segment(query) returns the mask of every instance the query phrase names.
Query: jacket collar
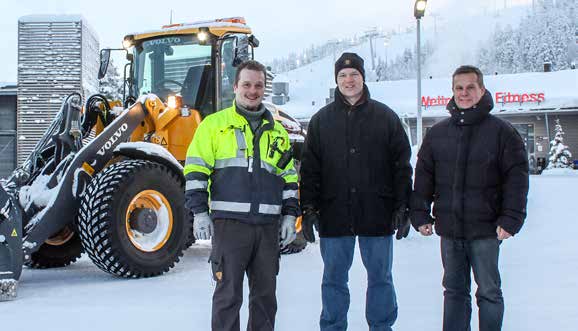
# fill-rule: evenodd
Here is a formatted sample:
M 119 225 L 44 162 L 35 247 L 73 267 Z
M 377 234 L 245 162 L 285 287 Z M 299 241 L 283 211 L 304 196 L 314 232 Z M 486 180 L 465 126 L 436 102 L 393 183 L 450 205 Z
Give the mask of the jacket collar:
M 487 89 L 485 93 L 482 97 L 479 102 L 470 108 L 466 109 L 460 109 L 455 102 L 454 96 L 452 97 L 446 108 L 450 113 L 452 121 L 457 125 L 471 125 L 476 124 L 480 122 L 488 116 L 494 105 L 492 95 Z
M 262 116 L 263 121 L 263 125 L 261 127 L 261 131 L 271 130 L 274 129 L 275 122 L 274 121 L 273 116 L 269 110 L 262 104 L 260 105 L 265 108 L 265 110 Z M 233 102 L 233 105 L 227 109 L 226 109 L 233 118 L 235 122 L 239 123 L 241 125 L 248 125 L 247 119 L 237 111 L 237 107 L 235 102 Z
M 345 98 L 340 92 L 338 87 L 335 88 L 334 97 L 335 102 L 339 104 L 342 107 L 351 107 L 358 108 L 364 104 L 370 99 L 370 95 L 369 90 L 366 84 L 364 83 L 362 96 L 361 97 L 354 106 L 350 105 Z

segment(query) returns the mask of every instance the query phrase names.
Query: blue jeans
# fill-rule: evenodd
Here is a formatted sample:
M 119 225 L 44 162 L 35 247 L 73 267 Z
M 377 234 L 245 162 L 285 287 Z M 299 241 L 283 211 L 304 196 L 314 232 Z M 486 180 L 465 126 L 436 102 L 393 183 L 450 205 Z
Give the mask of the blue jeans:
M 442 263 L 444 268 L 443 285 L 445 289 L 444 295 L 443 331 L 470 331 L 471 303 L 470 291 L 471 287 L 470 273 L 472 269 L 478 289 L 475 293 L 479 309 L 479 331 L 494 331 L 501 330 L 504 308 L 498 262 L 500 241 L 494 238 L 473 240 L 455 240 L 441 237 L 441 246 Z
M 366 297 L 366 318 L 370 331 L 390 331 L 397 317 L 397 304 L 392 275 L 393 245 L 392 236 L 384 237 L 358 237 L 362 260 L 367 272 L 368 282 Z M 347 313 L 349 308 L 350 300 L 348 285 L 348 273 L 352 264 L 354 253 L 356 237 L 348 237 L 320 238 L 320 245 L 321 253 L 324 264 L 324 270 L 322 284 L 322 311 L 320 319 L 320 331 L 339 331 L 347 329 Z

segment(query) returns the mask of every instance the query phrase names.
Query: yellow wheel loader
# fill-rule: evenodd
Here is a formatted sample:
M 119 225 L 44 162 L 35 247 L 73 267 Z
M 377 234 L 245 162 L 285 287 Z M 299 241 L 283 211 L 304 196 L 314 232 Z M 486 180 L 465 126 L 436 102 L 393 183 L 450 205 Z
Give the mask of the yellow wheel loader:
M 23 264 L 36 268 L 65 266 L 75 261 L 84 251 L 99 268 L 108 273 L 129 278 L 156 276 L 168 271 L 194 241 L 191 224 L 184 208 L 184 178 L 182 169 L 188 147 L 199 124 L 205 116 L 231 105 L 234 99 L 233 88 L 236 66 L 253 56 L 253 48 L 259 44 L 242 18 L 238 17 L 186 24 L 166 25 L 159 30 L 126 35 L 123 44 L 128 62 L 124 71 L 123 103 L 113 102 L 98 94 L 90 96 L 82 108 L 82 97 L 76 93 L 67 97 L 53 122 L 28 158 L 0 187 L 0 301 L 14 298 Z M 290 133 L 295 144 L 302 144 L 304 132 L 298 123 L 268 103 L 268 108 Z M 106 74 L 111 49 L 101 50 L 100 79 Z M 287 248 L 288 252 L 300 251 L 304 246 L 304 241 Z

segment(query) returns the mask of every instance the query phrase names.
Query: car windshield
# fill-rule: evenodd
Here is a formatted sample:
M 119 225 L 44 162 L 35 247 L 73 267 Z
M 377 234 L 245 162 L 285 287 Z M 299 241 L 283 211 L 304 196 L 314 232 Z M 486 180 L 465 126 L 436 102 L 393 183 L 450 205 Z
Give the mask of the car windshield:
M 180 94 L 183 98 L 183 103 L 192 108 L 199 109 L 212 98 L 210 85 L 212 78 L 211 45 L 200 45 L 195 35 L 182 36 L 168 36 L 145 40 L 135 46 L 134 79 L 133 91 L 134 95 L 141 95 L 149 93 L 154 93 L 164 101 L 170 95 Z

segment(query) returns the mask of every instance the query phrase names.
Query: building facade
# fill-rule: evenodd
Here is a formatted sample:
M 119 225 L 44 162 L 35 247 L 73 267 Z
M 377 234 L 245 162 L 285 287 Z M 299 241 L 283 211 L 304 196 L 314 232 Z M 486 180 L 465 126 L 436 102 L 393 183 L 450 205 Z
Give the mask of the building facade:
M 21 17 L 18 22 L 18 49 L 17 126 L 17 163 L 20 164 L 26 159 L 53 119 L 58 112 L 65 97 L 74 92 L 80 93 L 85 97 L 98 91 L 99 42 L 96 35 L 81 15 L 34 15 Z
M 17 92 L 16 83 L 0 83 L 0 178 L 5 178 L 10 175 L 13 170 L 16 166 L 16 112 L 16 106 Z
M 564 142 L 573 154 L 574 159 L 578 159 L 578 70 L 565 70 L 563 71 L 484 76 L 485 87 L 492 93 L 494 100 L 493 114 L 511 123 L 518 131 L 525 141 L 530 162 L 535 168 L 547 161 L 550 148 L 550 141 L 554 138 L 556 121 L 558 119 L 564 131 Z M 373 98 L 387 104 L 396 111 L 402 120 L 408 124 L 410 128 L 412 143 L 416 143 L 417 112 L 415 80 L 386 82 L 368 83 Z M 443 79 L 422 79 L 422 104 L 423 134 L 437 122 L 449 116 L 446 106 L 452 96 L 451 88 L 452 84 L 451 77 Z

